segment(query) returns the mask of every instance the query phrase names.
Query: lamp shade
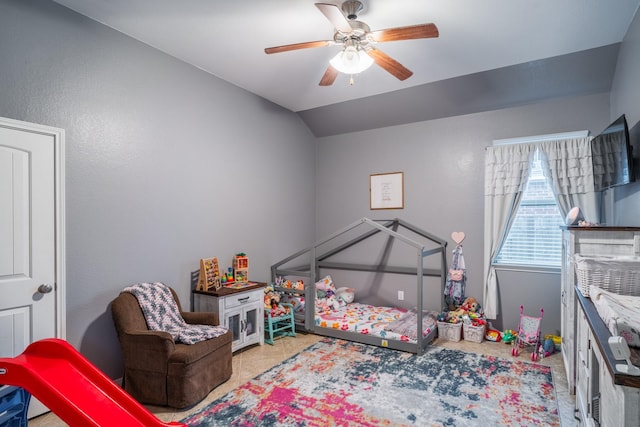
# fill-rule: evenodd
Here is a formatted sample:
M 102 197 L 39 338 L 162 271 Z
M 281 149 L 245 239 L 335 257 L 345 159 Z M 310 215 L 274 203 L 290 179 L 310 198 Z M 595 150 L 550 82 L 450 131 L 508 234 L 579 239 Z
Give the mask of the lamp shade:
M 354 46 L 347 46 L 344 50 L 340 52 L 333 58 L 330 61 L 331 66 L 340 72 L 347 74 L 357 74 L 365 70 L 371 66 L 374 61 L 364 50 L 358 49 Z

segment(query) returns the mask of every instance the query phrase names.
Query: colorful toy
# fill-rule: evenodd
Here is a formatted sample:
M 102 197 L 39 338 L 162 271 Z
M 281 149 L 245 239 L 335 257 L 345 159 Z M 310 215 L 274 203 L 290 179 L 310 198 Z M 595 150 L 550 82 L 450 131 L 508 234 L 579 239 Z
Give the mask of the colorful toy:
M 474 313 L 479 311 L 480 307 L 480 306 L 476 299 L 472 297 L 467 297 L 463 302 L 461 306 L 461 309 L 467 312 L 472 312 Z
M 500 331 L 497 330 L 492 328 L 487 328 L 485 335 L 485 339 L 488 341 L 496 342 L 500 342 L 501 340 L 501 335 Z
M 264 305 L 265 313 L 269 312 L 271 316 L 275 318 L 288 314 L 290 310 L 290 304 L 280 304 L 280 294 L 274 290 L 273 286 L 267 286 L 264 290 Z
M 540 345 L 540 328 L 542 319 L 545 311 L 540 307 L 540 317 L 523 316 L 524 308 L 522 304 L 520 307 L 520 319 L 516 339 L 513 341 L 512 356 L 519 356 L 519 349 L 521 348 L 533 346 L 533 350 L 530 357 L 533 362 L 538 361 L 538 352 Z
M 173 426 L 187 426 L 177 422 L 162 422 L 89 361 L 67 342 L 60 339 L 50 338 L 34 342 L 28 346 L 22 354 L 14 358 L 0 358 L 0 383 L 22 387 L 44 404 L 67 424 L 74 426 L 128 426 L 132 427 Z
M 233 280 L 237 282 L 248 282 L 248 258 L 245 253 L 237 253 L 233 260 Z
M 555 353 L 556 349 L 554 341 L 551 339 L 546 339 L 543 344 L 541 349 L 541 353 L 543 357 L 547 357 Z
M 197 290 L 206 291 L 210 289 L 218 290 L 221 286 L 222 281 L 220 276 L 219 265 L 217 257 L 200 259 L 200 266 Z
M 449 323 L 457 323 L 464 320 L 465 318 L 474 319 L 482 319 L 484 315 L 479 304 L 476 299 L 472 297 L 468 297 L 463 301 L 462 305 L 455 310 L 449 311 L 446 315 L 446 321 Z
M 340 305 L 344 305 L 349 304 L 353 302 L 355 297 L 355 290 L 351 288 L 345 287 L 341 287 L 336 290 L 336 297 Z
M 506 344 L 510 344 L 516 339 L 517 333 L 514 331 L 510 329 L 506 329 L 502 334 L 502 341 Z
M 549 339 L 551 339 L 553 342 L 555 346 L 555 350 L 556 352 L 560 352 L 561 350 L 561 346 L 562 340 L 560 336 L 551 334 L 548 334 L 544 336 L 545 341 Z

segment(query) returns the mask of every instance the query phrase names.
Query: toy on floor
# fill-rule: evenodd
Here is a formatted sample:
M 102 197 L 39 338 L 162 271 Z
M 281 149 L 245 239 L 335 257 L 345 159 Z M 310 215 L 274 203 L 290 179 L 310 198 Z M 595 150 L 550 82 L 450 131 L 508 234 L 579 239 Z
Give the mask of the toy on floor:
M 554 341 L 551 339 L 546 339 L 543 344 L 541 348 L 540 352 L 543 357 L 547 357 L 555 353 L 556 349 Z
M 510 329 L 506 329 L 502 334 L 502 341 L 506 344 L 510 344 L 516 339 L 517 333 L 514 331 Z
M 484 319 L 484 314 L 477 300 L 472 297 L 467 297 L 457 309 L 443 312 L 443 321 L 450 323 L 457 323 L 465 321 L 466 324 L 474 321 Z
M 522 304 L 520 307 L 520 319 L 516 338 L 513 342 L 512 355 L 517 357 L 521 348 L 534 346 L 530 356 L 532 361 L 538 361 L 538 352 L 540 345 L 540 328 L 542 319 L 544 314 L 544 310 L 540 308 L 540 317 L 524 316 L 524 308 Z

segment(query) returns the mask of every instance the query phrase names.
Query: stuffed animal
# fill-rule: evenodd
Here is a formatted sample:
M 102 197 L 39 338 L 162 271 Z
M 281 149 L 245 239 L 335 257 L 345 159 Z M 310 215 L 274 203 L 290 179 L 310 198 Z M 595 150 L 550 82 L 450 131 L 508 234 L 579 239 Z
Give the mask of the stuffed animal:
M 480 306 L 476 299 L 472 297 L 467 297 L 463 302 L 461 306 L 461 309 L 463 309 L 468 312 L 476 312 L 479 310 Z
M 272 317 L 278 317 L 289 313 L 289 307 L 279 304 L 281 296 L 278 292 L 276 292 L 272 286 L 266 286 L 264 292 L 264 303 L 265 313 L 269 312 Z
M 349 304 L 353 302 L 355 297 L 355 290 L 351 288 L 345 287 L 341 287 L 336 290 L 336 297 L 340 305 L 344 305 Z
M 274 291 L 273 287 L 269 286 L 267 286 L 264 291 L 264 305 L 265 309 L 271 309 L 277 306 L 280 300 L 280 294 Z
M 298 290 L 304 290 L 304 284 L 303 280 L 297 280 L 295 285 L 295 289 Z

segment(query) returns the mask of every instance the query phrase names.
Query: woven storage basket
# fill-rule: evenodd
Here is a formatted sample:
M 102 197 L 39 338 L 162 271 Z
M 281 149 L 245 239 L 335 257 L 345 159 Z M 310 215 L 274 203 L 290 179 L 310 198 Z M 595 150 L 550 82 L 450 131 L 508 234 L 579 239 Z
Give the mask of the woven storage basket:
M 463 338 L 467 341 L 471 341 L 476 343 L 480 343 L 484 340 L 485 325 L 475 326 L 471 324 L 464 324 L 463 329 Z
M 461 339 L 462 323 L 457 323 L 437 322 L 438 328 L 438 336 L 443 339 L 456 342 L 460 341 Z
M 630 256 L 607 257 L 603 256 L 599 257 L 584 257 L 576 254 L 574 258 L 578 287 L 581 292 L 585 297 L 589 297 L 589 290 L 592 285 L 611 292 L 623 295 L 631 295 L 636 296 L 640 295 L 640 257 Z

